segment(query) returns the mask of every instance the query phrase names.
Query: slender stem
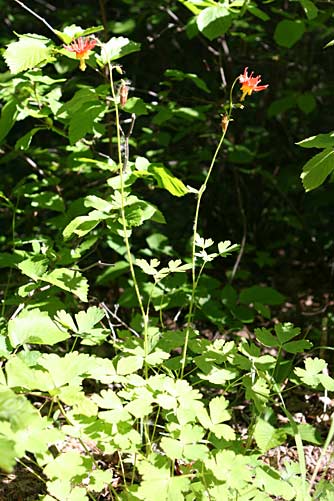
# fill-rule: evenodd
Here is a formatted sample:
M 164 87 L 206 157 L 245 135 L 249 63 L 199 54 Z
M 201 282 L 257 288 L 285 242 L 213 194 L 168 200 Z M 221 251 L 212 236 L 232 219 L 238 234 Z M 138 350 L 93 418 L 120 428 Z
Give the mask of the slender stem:
M 14 0 L 14 1 L 31 14 L 42 22 L 46 26 L 59 38 L 59 36 L 52 26 L 42 17 L 40 16 L 22 2 L 19 0 Z
M 146 359 L 148 352 L 148 315 L 145 311 L 134 268 L 129 239 L 127 223 L 125 211 L 125 197 L 124 180 L 123 165 L 121 147 L 121 140 L 119 112 L 113 77 L 113 69 L 109 60 L 108 62 L 110 85 L 112 95 L 115 107 L 115 115 L 117 139 L 118 161 L 119 167 L 121 202 L 121 222 L 123 231 L 123 235 L 130 271 L 143 321 L 144 333 L 144 354 Z M 148 374 L 148 369 L 145 361 L 145 378 Z
M 243 234 L 240 249 L 237 258 L 233 267 L 230 279 L 230 284 L 232 284 L 238 269 L 245 250 L 246 243 L 247 237 L 247 221 L 245 212 L 243 204 L 242 197 L 239 180 L 238 172 L 237 170 L 233 170 L 235 181 L 237 196 L 239 208 L 241 216 L 243 230 Z
M 192 289 L 188 315 L 187 326 L 181 362 L 180 378 L 183 378 L 186 361 L 186 358 L 191 327 L 195 306 L 195 296 L 197 284 L 198 282 L 196 278 L 196 238 L 199 220 L 199 215 L 202 198 L 207 186 L 209 180 L 218 155 L 224 141 L 228 126 L 232 116 L 233 104 L 233 91 L 235 86 L 239 79 L 239 77 L 234 80 L 230 90 L 228 112 L 224 117 L 222 134 L 211 161 L 207 174 L 203 183 L 198 192 L 193 228 L 192 247 Z
M 334 414 L 332 414 L 331 419 L 331 423 L 330 428 L 328 432 L 326 440 L 319 458 L 314 469 L 309 485 L 309 494 L 311 494 L 312 489 L 318 474 L 319 470 L 322 465 L 322 462 L 325 457 L 331 441 L 333 440 L 334 434 Z M 328 460 L 328 465 L 330 464 L 330 460 Z

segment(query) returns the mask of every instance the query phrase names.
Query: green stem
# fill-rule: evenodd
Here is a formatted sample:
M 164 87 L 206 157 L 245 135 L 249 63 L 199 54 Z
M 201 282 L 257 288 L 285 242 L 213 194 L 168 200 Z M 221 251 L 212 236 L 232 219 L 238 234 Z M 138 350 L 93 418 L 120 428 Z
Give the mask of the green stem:
M 108 63 L 110 86 L 115 108 L 115 115 L 117 139 L 118 160 L 119 166 L 120 183 L 121 203 L 121 221 L 124 237 L 124 241 L 126 248 L 127 258 L 129 263 L 130 271 L 143 321 L 144 333 L 144 351 L 145 359 L 148 354 L 148 313 L 145 311 L 137 280 L 134 268 L 129 239 L 127 223 L 125 211 L 125 194 L 124 183 L 123 166 L 121 148 L 121 141 L 120 126 L 119 111 L 113 77 L 113 69 L 109 60 Z M 148 368 L 145 360 L 145 377 L 147 378 L 148 374 Z
M 195 294 L 198 281 L 196 278 L 196 238 L 199 220 L 199 215 L 202 198 L 207 186 L 209 180 L 218 155 L 224 141 L 228 126 L 232 116 L 233 104 L 232 96 L 234 88 L 239 79 L 239 77 L 234 80 L 230 90 L 228 111 L 225 117 L 222 135 L 212 158 L 207 174 L 203 183 L 198 192 L 193 228 L 192 247 L 192 289 L 188 315 L 185 339 L 181 362 L 180 378 L 182 379 L 184 375 L 184 371 L 186 362 L 186 358 L 191 328 L 195 306 Z

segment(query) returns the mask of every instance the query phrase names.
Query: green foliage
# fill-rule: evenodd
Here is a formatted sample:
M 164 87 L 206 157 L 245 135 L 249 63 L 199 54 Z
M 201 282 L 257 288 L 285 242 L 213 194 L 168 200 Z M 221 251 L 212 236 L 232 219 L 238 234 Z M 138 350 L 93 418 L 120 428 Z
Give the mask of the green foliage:
M 310 391 L 325 397 L 334 390 L 330 364 L 307 351 L 321 344 L 316 334 L 285 320 L 291 297 L 288 284 L 301 253 L 311 255 L 313 267 L 326 260 L 315 255 L 316 224 L 298 186 L 298 170 L 305 159 L 293 143 L 300 133 L 311 136 L 297 145 L 321 150 L 305 164 L 302 177 L 306 192 L 318 187 L 333 173 L 333 133 L 315 134 L 310 124 L 320 113 L 329 94 L 326 70 L 317 73 L 308 53 L 323 48 L 334 9 L 315 1 L 282 2 L 181 0 L 157 7 L 147 0 L 120 1 L 113 20 L 88 2 L 81 2 L 79 17 L 95 24 L 87 29 L 67 22 L 79 14 L 72 4 L 51 13 L 60 29 L 53 29 L 39 9 L 36 18 L 66 45 L 82 36 L 97 40 L 90 52 L 85 73 L 80 73 L 76 54 L 40 35 L 26 34 L 13 41 L 3 39 L 4 70 L 0 88 L 1 107 L 0 132 L 3 190 L 0 194 L 3 228 L 0 258 L 2 307 L 0 325 L 0 469 L 11 473 L 20 459 L 44 479 L 45 491 L 34 496 L 47 501 L 99 499 L 156 500 L 219 500 L 268 501 L 273 498 L 306 501 L 312 495 L 331 500 L 332 490 L 329 482 L 307 475 L 303 443 L 322 446 L 324 455 L 334 432 L 331 426 L 326 441 L 317 421 L 301 423 L 292 400 Z M 266 93 L 249 95 L 240 103 L 239 76 L 246 66 L 270 85 Z M 269 467 L 268 456 L 280 447 L 297 447 L 298 461 Z M 9 14 L 5 20 L 22 26 L 26 20 Z M 130 94 L 126 104 L 121 100 L 125 83 Z M 314 240 L 306 246 L 305 227 Z M 330 240 L 324 244 L 330 256 L 332 245 Z M 287 261 L 290 271 L 282 272 Z M 104 24 L 95 26 L 98 17 Z

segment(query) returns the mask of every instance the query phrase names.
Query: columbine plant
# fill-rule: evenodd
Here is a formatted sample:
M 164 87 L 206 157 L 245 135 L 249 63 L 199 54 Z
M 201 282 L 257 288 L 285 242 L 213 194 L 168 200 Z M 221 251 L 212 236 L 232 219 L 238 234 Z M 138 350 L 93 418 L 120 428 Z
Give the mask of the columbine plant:
M 183 377 L 186 362 L 186 358 L 190 332 L 194 313 L 195 303 L 195 295 L 197 286 L 206 262 L 205 258 L 198 274 L 196 274 L 196 258 L 203 256 L 200 253 L 196 252 L 196 248 L 202 240 L 197 233 L 199 218 L 200 207 L 202 198 L 207 186 L 215 163 L 220 150 L 223 144 L 232 116 L 233 108 L 237 106 L 233 102 L 233 93 L 235 85 L 239 82 L 241 86 L 242 95 L 239 101 L 243 101 L 247 95 L 251 95 L 253 91 L 258 92 L 266 89 L 268 85 L 260 85 L 261 76 L 253 77 L 253 71 L 248 77 L 248 67 L 246 67 L 243 74 L 239 75 L 234 81 L 230 89 L 229 100 L 227 107 L 226 112 L 223 116 L 222 123 L 222 134 L 220 140 L 212 158 L 207 174 L 203 183 L 198 192 L 193 229 L 192 246 L 192 288 L 188 318 L 186 334 L 181 365 L 181 377 Z M 232 251 L 236 250 L 239 246 L 231 244 L 230 240 L 226 242 L 220 242 L 218 245 L 219 254 L 223 257 L 228 255 Z M 210 246 L 214 243 L 210 240 Z M 218 254 L 210 255 L 216 257 Z

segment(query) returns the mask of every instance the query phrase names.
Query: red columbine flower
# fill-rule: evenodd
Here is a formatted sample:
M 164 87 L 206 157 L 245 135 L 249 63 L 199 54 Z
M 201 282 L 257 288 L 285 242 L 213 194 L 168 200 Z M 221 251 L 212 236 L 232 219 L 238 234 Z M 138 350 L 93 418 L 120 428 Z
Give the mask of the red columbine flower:
M 76 54 L 76 58 L 80 60 L 80 64 L 79 66 L 82 71 L 85 71 L 86 67 L 85 59 L 88 59 L 89 55 L 89 51 L 95 47 L 97 40 L 93 38 L 85 37 L 79 37 L 78 39 L 73 41 L 70 45 L 64 45 L 64 48 L 71 52 L 73 52 Z
M 243 101 L 245 99 L 246 95 L 251 95 L 253 91 L 258 92 L 264 90 L 268 87 L 268 83 L 267 85 L 258 85 L 261 81 L 261 76 L 253 77 L 253 71 L 248 77 L 248 67 L 246 67 L 243 74 L 239 76 L 239 81 L 242 85 L 241 90 L 243 93 L 241 98 L 240 101 Z

